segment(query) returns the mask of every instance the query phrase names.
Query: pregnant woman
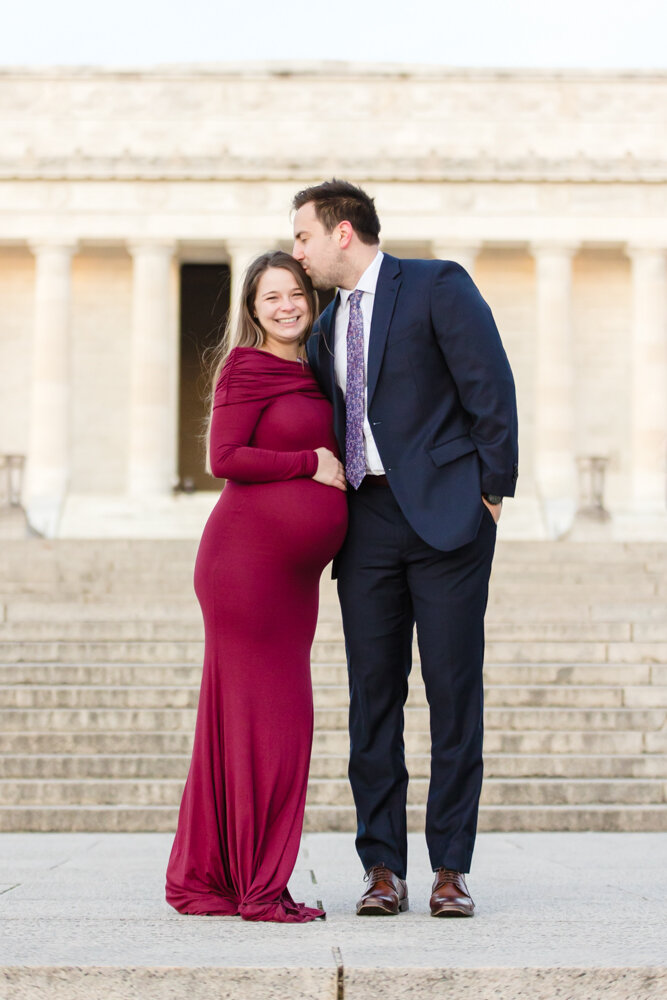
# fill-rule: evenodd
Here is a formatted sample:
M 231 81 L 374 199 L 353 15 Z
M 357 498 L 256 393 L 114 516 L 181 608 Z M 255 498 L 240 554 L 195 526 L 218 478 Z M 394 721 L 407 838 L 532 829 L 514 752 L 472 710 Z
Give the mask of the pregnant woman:
M 252 263 L 245 277 L 238 325 L 215 374 L 209 445 L 211 471 L 228 482 L 205 527 L 196 562 L 195 587 L 205 621 L 205 652 L 192 759 L 180 809 L 178 827 L 167 870 L 166 900 L 181 914 L 241 915 L 244 919 L 300 923 L 324 916 L 323 912 L 293 901 L 286 887 L 297 857 L 302 828 L 313 730 L 310 654 L 317 618 L 319 581 L 322 571 L 343 543 L 347 521 L 344 470 L 338 458 L 330 408 L 305 360 L 304 348 L 317 310 L 317 300 L 307 275 L 289 254 L 267 253 Z

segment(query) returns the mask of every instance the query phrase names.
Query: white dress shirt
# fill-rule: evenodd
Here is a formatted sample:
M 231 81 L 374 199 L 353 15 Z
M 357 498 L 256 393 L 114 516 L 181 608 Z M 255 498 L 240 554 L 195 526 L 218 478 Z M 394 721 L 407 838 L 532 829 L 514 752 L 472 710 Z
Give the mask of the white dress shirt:
M 364 386 L 365 412 L 363 428 L 366 469 L 369 474 L 381 475 L 385 471 L 373 436 L 368 418 L 367 377 L 370 330 L 376 289 L 383 253 L 379 251 L 358 282 L 355 288 L 363 292 L 361 299 L 361 309 L 363 321 L 364 361 Z M 354 289 L 337 289 L 340 299 L 335 318 L 334 347 L 335 373 L 337 382 L 345 397 L 347 377 L 347 332 L 349 321 L 349 299 Z

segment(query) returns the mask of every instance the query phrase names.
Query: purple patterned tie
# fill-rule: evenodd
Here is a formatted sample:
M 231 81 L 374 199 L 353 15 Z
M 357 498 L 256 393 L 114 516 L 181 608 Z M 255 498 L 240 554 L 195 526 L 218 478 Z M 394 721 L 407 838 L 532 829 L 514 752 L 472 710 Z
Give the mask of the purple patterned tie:
M 364 355 L 363 320 L 361 305 L 362 291 L 357 289 L 349 297 L 350 312 L 347 333 L 346 417 L 346 478 L 355 489 L 359 487 L 366 473 L 363 428 L 365 416 Z

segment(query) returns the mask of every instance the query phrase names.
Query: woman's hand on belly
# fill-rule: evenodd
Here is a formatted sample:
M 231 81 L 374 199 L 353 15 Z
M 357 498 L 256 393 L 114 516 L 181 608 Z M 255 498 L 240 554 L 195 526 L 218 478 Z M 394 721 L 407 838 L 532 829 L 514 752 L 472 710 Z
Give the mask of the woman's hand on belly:
M 318 460 L 318 465 L 317 470 L 312 478 L 316 481 L 326 485 L 332 486 L 343 491 L 346 491 L 346 484 L 344 467 L 331 450 L 323 447 L 315 449 Z

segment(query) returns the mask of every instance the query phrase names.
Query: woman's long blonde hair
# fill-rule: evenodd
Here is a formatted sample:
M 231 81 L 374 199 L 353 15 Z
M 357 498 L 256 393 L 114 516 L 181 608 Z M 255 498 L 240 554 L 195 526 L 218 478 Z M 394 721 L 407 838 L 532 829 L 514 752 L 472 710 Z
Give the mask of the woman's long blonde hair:
M 259 280 L 266 271 L 272 268 L 286 269 L 293 275 L 306 297 L 310 313 L 309 323 L 300 342 L 300 350 L 305 356 L 305 344 L 310 336 L 315 319 L 318 314 L 318 299 L 309 277 L 298 262 L 289 254 L 283 251 L 268 251 L 252 261 L 245 273 L 237 317 L 233 313 L 233 303 L 221 341 L 212 350 L 206 363 L 211 373 L 208 397 L 208 418 L 206 430 L 206 471 L 210 473 L 210 427 L 216 386 L 223 366 L 232 350 L 237 346 L 262 348 L 265 341 L 265 332 L 254 316 L 255 302 Z

